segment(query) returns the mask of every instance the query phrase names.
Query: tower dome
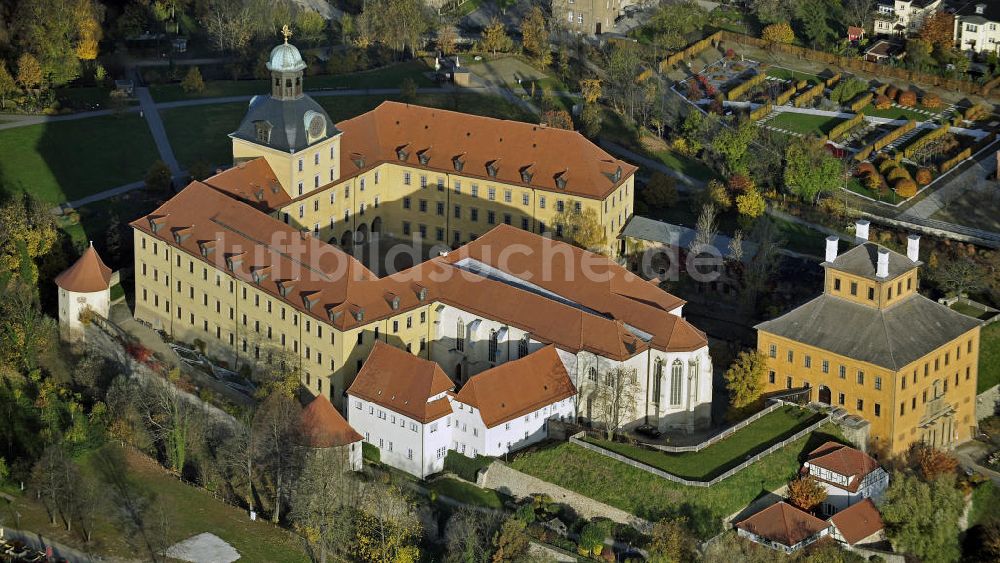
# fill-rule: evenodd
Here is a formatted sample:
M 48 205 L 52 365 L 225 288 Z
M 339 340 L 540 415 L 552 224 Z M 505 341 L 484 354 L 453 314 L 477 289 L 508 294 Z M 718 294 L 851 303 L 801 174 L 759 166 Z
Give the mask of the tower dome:
M 299 51 L 295 46 L 288 43 L 286 38 L 286 42 L 275 47 L 271 53 L 266 67 L 272 72 L 296 72 L 304 70 L 306 66 Z

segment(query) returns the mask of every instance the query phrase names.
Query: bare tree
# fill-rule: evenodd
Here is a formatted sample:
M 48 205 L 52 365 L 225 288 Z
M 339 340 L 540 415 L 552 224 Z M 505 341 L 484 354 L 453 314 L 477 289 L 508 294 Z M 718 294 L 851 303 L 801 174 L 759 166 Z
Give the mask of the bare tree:
M 717 235 L 718 231 L 717 217 L 718 211 L 713 203 L 707 203 L 703 205 L 696 224 L 696 231 L 694 240 L 692 241 L 690 249 L 692 253 L 699 253 L 706 249 L 711 247 Z
M 865 29 L 872 20 L 877 0 L 845 0 L 843 5 L 845 14 L 851 24 Z
M 221 446 L 220 456 L 230 478 L 230 485 L 236 493 L 242 496 L 250 511 L 257 511 L 255 488 L 255 480 L 257 476 L 257 466 L 261 448 L 259 432 L 259 428 L 252 424 L 253 420 L 251 413 L 242 417 L 227 440 Z
M 65 507 L 63 502 L 67 489 L 72 486 L 66 479 L 66 468 L 71 462 L 61 444 L 55 444 L 46 448 L 32 469 L 32 480 L 38 498 L 44 506 L 49 517 L 50 524 L 55 525 L 60 514 L 65 519 Z
M 260 438 L 260 464 L 262 471 L 269 481 L 272 488 L 273 504 L 271 518 L 276 523 L 280 521 L 284 502 L 289 493 L 288 489 L 293 481 L 292 470 L 295 466 L 297 437 L 300 407 L 295 399 L 286 393 L 276 390 L 261 404 L 254 418 L 253 423 Z
M 743 291 L 742 296 L 745 307 L 752 312 L 756 309 L 759 296 L 766 288 L 776 274 L 780 259 L 778 252 L 784 242 L 774 223 L 765 215 L 760 218 L 753 228 L 750 238 L 757 244 L 757 251 L 743 274 Z
M 977 264 L 967 257 L 960 257 L 944 262 L 934 275 L 942 289 L 957 296 L 967 296 L 969 292 L 975 292 L 983 286 L 983 271 Z
M 295 528 L 308 542 L 313 561 L 325 563 L 330 556 L 340 559 L 346 559 L 353 547 L 356 508 L 361 500 L 362 484 L 349 468 L 345 450 L 338 448 L 312 450 L 305 454 L 305 464 L 291 491 L 290 516 Z
M 141 412 L 153 439 L 161 445 L 173 470 L 182 473 L 187 462 L 189 444 L 198 428 L 193 411 L 195 407 L 188 401 L 171 385 L 160 385 L 155 383 L 146 386 L 145 392 L 137 396 L 142 401 Z
M 461 507 L 454 512 L 447 522 L 444 533 L 446 546 L 445 563 L 489 563 L 493 552 L 492 539 L 499 531 L 502 523 L 502 515 L 493 511 L 480 511 L 465 507 Z
M 92 457 L 96 469 L 105 485 L 109 500 L 116 509 L 112 511 L 117 518 L 119 526 L 130 545 L 137 549 L 143 549 L 149 560 L 157 563 L 163 560 L 162 552 L 166 545 L 162 512 L 156 507 L 155 496 L 152 492 L 142 490 L 135 485 L 129 477 L 127 461 L 121 449 L 112 445 L 106 445 Z
M 635 418 L 637 410 L 636 405 L 640 390 L 635 369 L 621 366 L 613 368 L 602 374 L 594 393 L 593 406 L 596 411 L 598 421 L 604 425 L 608 441 L 613 439 L 614 435 L 622 426 Z

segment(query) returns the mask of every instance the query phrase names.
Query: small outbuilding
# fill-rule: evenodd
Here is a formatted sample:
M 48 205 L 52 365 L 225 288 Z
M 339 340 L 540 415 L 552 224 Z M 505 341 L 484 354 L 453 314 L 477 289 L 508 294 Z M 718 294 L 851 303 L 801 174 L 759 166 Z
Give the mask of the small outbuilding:
M 59 318 L 60 334 L 65 341 L 76 341 L 83 338 L 83 322 L 80 315 L 87 311 L 108 318 L 110 310 L 110 290 L 113 271 L 105 265 L 91 243 L 78 260 L 69 268 L 56 277 L 55 283 L 58 287 Z
M 318 449 L 339 449 L 346 453 L 346 458 L 349 469 L 359 472 L 362 468 L 362 436 L 354 430 L 332 404 L 326 396 L 321 394 L 317 396 L 303 409 L 300 421 L 304 445 L 309 448 Z

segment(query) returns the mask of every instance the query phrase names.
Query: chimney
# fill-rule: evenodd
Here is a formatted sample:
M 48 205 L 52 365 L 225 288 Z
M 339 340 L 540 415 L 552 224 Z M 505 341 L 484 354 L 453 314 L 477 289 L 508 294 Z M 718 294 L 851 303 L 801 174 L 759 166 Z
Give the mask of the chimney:
M 915 234 L 910 234 L 907 239 L 907 256 L 911 261 L 915 262 L 919 262 L 919 246 L 920 236 Z
M 855 230 L 856 238 L 859 243 L 867 242 L 869 238 L 869 231 L 870 221 L 861 219 L 856 221 L 855 225 L 856 229 Z
M 877 263 L 876 278 L 884 279 L 888 277 L 888 272 L 889 252 L 886 248 L 879 247 L 877 257 Z
M 834 261 L 837 257 L 838 252 L 839 238 L 836 236 L 833 235 L 826 237 L 826 246 L 825 261 L 829 263 Z

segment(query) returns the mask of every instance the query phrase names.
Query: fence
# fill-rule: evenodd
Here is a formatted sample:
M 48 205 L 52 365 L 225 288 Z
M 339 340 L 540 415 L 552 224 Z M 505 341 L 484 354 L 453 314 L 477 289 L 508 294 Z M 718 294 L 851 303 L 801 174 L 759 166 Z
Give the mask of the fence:
M 668 453 L 698 452 L 726 438 L 750 424 L 763 417 L 784 405 L 785 403 L 781 401 L 775 401 L 764 409 L 728 428 L 706 440 L 696 445 L 690 446 L 672 446 L 653 444 L 642 444 Z
M 628 457 L 605 449 L 597 445 L 582 440 L 583 432 L 577 434 L 570 438 L 570 442 L 591 451 L 611 458 L 662 478 L 685 486 L 710 487 L 732 476 L 774 452 L 818 429 L 830 420 L 831 416 L 827 415 L 817 422 L 759 453 L 749 458 L 740 464 L 715 477 L 709 481 L 688 480 L 665 471 L 634 460 Z

